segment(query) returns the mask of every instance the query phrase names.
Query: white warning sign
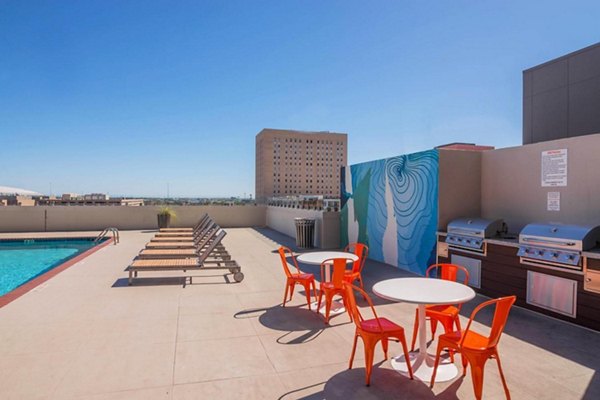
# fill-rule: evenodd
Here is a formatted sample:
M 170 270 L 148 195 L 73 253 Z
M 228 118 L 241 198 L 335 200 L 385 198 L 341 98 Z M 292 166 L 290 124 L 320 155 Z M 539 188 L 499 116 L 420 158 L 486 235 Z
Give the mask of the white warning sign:
M 562 187 L 567 186 L 567 149 L 560 149 L 558 150 L 551 150 L 542 152 L 541 159 L 541 183 L 542 187 Z
M 547 210 L 550 211 L 560 211 L 560 192 L 548 192 L 547 195 Z

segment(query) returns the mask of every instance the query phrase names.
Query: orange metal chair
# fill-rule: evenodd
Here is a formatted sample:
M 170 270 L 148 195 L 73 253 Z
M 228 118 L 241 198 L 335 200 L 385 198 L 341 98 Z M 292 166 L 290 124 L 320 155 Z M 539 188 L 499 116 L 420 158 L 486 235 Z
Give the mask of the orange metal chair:
M 345 272 L 344 280 L 349 283 L 353 284 L 355 280 L 358 281 L 361 289 L 364 289 L 361 273 L 368 255 L 368 246 L 361 243 L 351 243 L 346 246 L 345 251 L 347 252 L 351 252 L 358 256 L 358 260 L 353 263 L 352 269 Z
M 381 340 L 385 359 L 387 359 L 388 342 L 389 338 L 397 339 L 402 345 L 404 356 L 407 362 L 410 379 L 414 379 L 403 328 L 388 319 L 378 317 L 375 310 L 372 302 L 364 290 L 348 283 L 344 283 L 346 294 L 346 304 L 356 326 L 353 347 L 348 369 L 352 368 L 358 337 L 362 339 L 364 346 L 366 374 L 366 385 L 370 386 L 370 379 L 374 357 L 374 351 L 378 342 Z M 367 301 L 371 309 L 374 318 L 365 320 L 361 314 L 357 306 L 354 294 L 354 290 L 358 291 Z
M 466 328 L 464 331 L 457 331 L 440 335 L 437 350 L 433 374 L 431 379 L 430 386 L 433 387 L 434 382 L 441 351 L 445 348 L 462 353 L 463 376 L 466 375 L 467 364 L 470 364 L 473 384 L 476 399 L 479 400 L 482 398 L 484 367 L 487 360 L 491 358 L 496 359 L 498 366 L 501 379 L 505 392 L 506 398 L 510 400 L 510 394 L 502 369 L 497 349 L 498 343 L 503 332 L 510 310 L 516 299 L 516 296 L 509 296 L 487 301 L 476 307 L 472 313 Z M 487 337 L 470 330 L 471 325 L 477 313 L 482 309 L 491 305 L 495 305 L 495 310 L 490 333 Z
M 314 275 L 310 273 L 304 273 L 299 269 L 297 261 L 290 249 L 282 246 L 278 250 L 287 280 L 286 285 L 283 302 L 283 308 L 287 300 L 288 291 L 290 295 L 289 300 L 291 301 L 294 291 L 295 285 L 299 284 L 303 286 L 305 290 L 306 298 L 309 310 L 311 310 L 310 289 L 312 286 L 313 293 L 316 300 L 317 297 L 315 279 Z M 287 262 L 287 257 L 288 253 L 296 269 L 295 273 L 291 272 Z
M 325 304 L 326 308 L 325 317 L 325 322 L 328 323 L 333 299 L 334 295 L 340 295 L 344 300 L 345 305 L 345 298 L 344 281 L 345 271 L 348 259 L 344 258 L 331 258 L 323 261 L 321 265 L 321 277 L 317 311 L 319 313 L 323 295 L 325 296 Z M 326 269 L 333 268 L 333 273 L 329 273 Z M 329 274 L 329 279 L 326 278 Z
M 459 315 L 462 304 L 452 305 L 426 305 L 426 317 L 430 318 L 432 334 L 434 340 L 437 327 L 437 322 L 440 322 L 444 328 L 445 333 L 452 332 L 455 324 L 457 330 L 461 330 Z M 437 273 L 437 278 L 452 281 L 457 281 L 457 275 L 459 270 L 464 272 L 465 278 L 463 282 L 466 286 L 468 284 L 469 276 L 468 270 L 460 265 L 448 264 L 433 264 L 426 271 L 426 277 L 430 277 L 431 271 L 435 269 Z M 414 351 L 419 326 L 418 315 L 418 310 L 416 310 L 411 347 L 411 351 Z M 451 356 L 453 361 L 453 356 L 451 351 Z

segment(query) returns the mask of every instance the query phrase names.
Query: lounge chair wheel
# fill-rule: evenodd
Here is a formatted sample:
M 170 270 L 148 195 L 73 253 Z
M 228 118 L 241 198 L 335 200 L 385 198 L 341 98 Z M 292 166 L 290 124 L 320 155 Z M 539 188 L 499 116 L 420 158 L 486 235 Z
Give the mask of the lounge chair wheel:
M 244 274 L 241 272 L 235 272 L 233 276 L 234 280 L 239 283 L 240 282 L 244 279 Z

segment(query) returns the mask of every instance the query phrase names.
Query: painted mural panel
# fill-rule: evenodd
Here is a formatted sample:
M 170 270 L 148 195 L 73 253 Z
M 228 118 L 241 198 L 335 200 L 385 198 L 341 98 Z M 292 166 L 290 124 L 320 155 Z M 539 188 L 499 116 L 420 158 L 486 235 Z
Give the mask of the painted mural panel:
M 437 149 L 352 165 L 342 171 L 341 239 L 344 246 L 349 242 L 361 242 L 369 245 L 369 258 L 421 274 L 435 259 L 435 248 L 438 211 L 438 177 L 439 159 Z

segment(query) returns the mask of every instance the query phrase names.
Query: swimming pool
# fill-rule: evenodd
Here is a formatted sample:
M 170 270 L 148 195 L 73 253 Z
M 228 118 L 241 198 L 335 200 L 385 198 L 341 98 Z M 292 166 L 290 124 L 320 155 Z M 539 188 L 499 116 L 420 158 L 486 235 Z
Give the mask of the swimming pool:
M 77 238 L 75 239 L 38 239 L 16 240 L 0 240 L 0 296 L 9 292 L 62 264 L 66 261 L 86 251 L 99 244 L 92 238 Z

